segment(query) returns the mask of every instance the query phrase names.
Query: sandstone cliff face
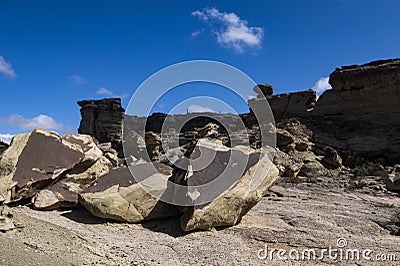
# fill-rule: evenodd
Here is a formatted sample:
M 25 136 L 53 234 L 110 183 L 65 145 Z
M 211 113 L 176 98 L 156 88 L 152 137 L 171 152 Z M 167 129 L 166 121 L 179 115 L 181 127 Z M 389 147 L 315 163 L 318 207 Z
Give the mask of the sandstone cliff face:
M 236 115 L 228 114 L 217 114 L 213 113 L 201 114 L 196 113 L 182 114 L 184 115 L 179 114 L 167 117 L 167 115 L 162 113 L 155 113 L 148 117 L 126 116 L 125 119 L 126 127 L 137 132 L 142 132 L 144 127 L 146 132 L 150 132 L 148 131 L 159 133 L 162 131 L 163 124 L 165 121 L 164 130 L 173 129 L 177 130 L 182 127 L 181 132 L 193 131 L 197 128 L 201 128 L 210 123 L 214 123 L 227 126 L 229 130 L 236 131 L 237 127 L 240 122 L 240 118 Z
M 109 98 L 111 99 L 97 100 L 87 100 L 79 101 L 78 104 L 81 108 L 80 112 L 81 112 L 82 119 L 78 130 L 79 134 L 88 134 L 96 138 L 100 143 L 111 142 L 113 147 L 118 150 L 121 150 L 122 134 L 122 123 L 124 115 L 124 110 L 121 105 L 121 99 L 117 98 Z
M 313 108 L 315 104 L 316 100 L 316 92 L 312 90 L 307 90 L 309 91 L 305 91 L 283 94 L 271 95 L 265 96 L 268 102 L 275 119 L 278 123 L 281 119 L 296 117 L 301 118 L 305 118 L 310 117 L 310 112 Z M 257 113 L 262 113 L 261 109 L 262 110 L 266 108 L 266 103 L 259 97 L 248 100 L 250 108 L 251 107 L 249 119 L 249 124 L 251 124 L 254 119 L 253 111 Z
M 267 100 L 277 123 L 282 120 L 295 117 L 299 119 L 313 131 L 313 141 L 321 147 L 330 146 L 338 150 L 345 160 L 352 156 L 364 156 L 383 159 L 390 163 L 398 163 L 400 159 L 400 96 L 400 59 L 391 59 L 372 62 L 361 66 L 356 65 L 344 67 L 335 70 L 330 76 L 330 82 L 332 89 L 324 92 L 316 102 L 316 92 L 312 90 L 293 93 L 273 95 L 273 86 L 266 84 L 259 84 L 253 90 L 258 93 L 257 98 L 249 100 L 249 105 L 251 109 L 249 114 L 241 114 L 240 118 L 249 129 L 257 125 L 253 110 L 269 108 L 265 102 Z M 119 99 L 106 99 L 97 101 L 82 101 L 78 103 L 81 107 L 82 119 L 79 132 L 89 134 L 97 138 L 101 142 L 112 142 L 116 150 L 121 150 L 121 136 L 123 112 Z M 208 114 L 204 116 L 195 118 L 196 114 L 168 116 L 167 128 L 175 128 L 175 125 L 185 125 L 181 132 L 195 131 L 195 128 L 202 127 L 211 122 L 219 124 L 218 120 L 228 126 L 227 130 L 236 131 L 238 116 L 227 114 Z M 129 117 L 124 121 L 132 126 L 128 127 L 137 132 L 142 131 L 146 122 L 146 131 L 159 133 L 167 115 L 158 112 L 147 118 L 141 117 Z M 262 116 L 261 124 L 268 124 L 270 119 Z
M 361 66 L 356 65 L 336 69 L 330 76 L 330 82 L 332 89 L 324 92 L 318 100 L 309 123 L 314 132 L 314 137 L 317 142 L 334 147 L 344 154 L 349 156 L 358 155 L 376 158 L 381 158 L 394 163 L 400 161 L 400 137 L 399 133 L 400 127 L 400 59 L 375 61 Z
M 332 89 L 323 93 L 319 99 L 313 114 L 316 116 L 322 116 L 328 120 L 353 121 L 371 123 L 377 125 L 400 125 L 400 59 L 394 59 L 392 60 L 384 60 L 372 62 L 361 66 L 350 66 L 337 69 L 330 75 L 330 82 Z
M 274 114 L 275 119 L 278 121 L 284 118 L 301 117 L 310 117 L 310 112 L 314 106 L 316 101 L 316 92 L 312 90 L 307 90 L 309 91 L 304 91 L 292 93 L 273 95 L 268 101 L 271 107 L 271 109 Z

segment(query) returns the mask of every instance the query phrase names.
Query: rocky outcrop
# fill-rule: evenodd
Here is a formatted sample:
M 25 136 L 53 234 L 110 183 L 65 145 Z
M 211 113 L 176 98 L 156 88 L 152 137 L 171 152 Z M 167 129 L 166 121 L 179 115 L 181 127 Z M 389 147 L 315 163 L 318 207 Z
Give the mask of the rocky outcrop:
M 274 88 L 272 85 L 268 84 L 257 84 L 253 89 L 253 91 L 257 93 L 257 98 L 271 98 L 274 92 Z
M 373 124 L 377 126 L 394 125 L 400 125 L 400 110 L 399 106 L 400 98 L 400 59 L 384 60 L 372 62 L 361 66 L 356 65 L 344 67 L 335 70 L 330 76 L 329 82 L 333 88 L 325 92 L 320 97 L 313 113 L 316 117 L 321 116 L 326 119 L 340 121 Z
M 312 90 L 307 90 L 309 91 L 304 91 L 291 93 L 272 95 L 268 95 L 267 99 L 274 117 L 277 122 L 283 119 L 296 117 L 299 118 L 307 118 L 311 116 L 310 112 L 313 108 L 315 104 L 316 100 L 316 92 Z M 259 98 L 253 98 L 248 101 L 250 107 L 251 107 L 249 120 L 254 120 L 253 116 L 254 116 L 253 110 L 258 114 L 258 109 L 262 110 L 266 108 L 266 104 L 264 100 Z
M 259 126 L 254 114 L 255 110 L 267 108 L 265 98 L 268 102 L 276 122 L 291 118 L 297 118 L 310 129 L 314 132 L 313 141 L 322 148 L 329 146 L 337 150 L 347 164 L 351 156 L 366 156 L 373 159 L 381 159 L 390 164 L 396 163 L 400 158 L 400 138 L 398 133 L 400 129 L 400 110 L 398 106 L 400 99 L 400 59 L 391 59 L 372 62 L 361 66 L 356 65 L 344 67 L 335 70 L 330 76 L 330 82 L 332 89 L 324 92 L 316 103 L 316 92 L 312 90 L 292 93 L 273 95 L 273 86 L 266 84 L 259 84 L 253 90 L 258 93 L 257 98 L 249 100 L 250 113 L 237 116 L 226 114 L 207 114 L 207 116 L 198 116 L 198 114 L 192 114 L 168 116 L 161 113 L 156 113 L 147 118 L 139 117 L 126 117 L 125 123 L 130 124 L 129 128 L 141 134 L 144 128 L 148 131 L 159 133 L 165 120 L 167 128 L 186 123 L 180 133 L 189 135 L 189 131 L 195 132 L 195 128 L 202 127 L 209 123 L 216 123 L 223 129 L 220 124 L 233 128 L 226 128 L 227 131 L 237 132 L 238 119 L 242 120 L 248 129 Z M 98 120 L 103 124 L 104 119 L 98 119 L 97 111 L 98 106 L 108 105 L 106 101 L 115 102 L 115 98 L 101 101 L 83 101 L 79 103 L 82 107 L 82 117 L 80 132 L 86 133 L 98 138 L 100 142 L 113 140 L 114 146 L 120 142 L 120 133 L 114 135 L 114 132 L 121 132 L 123 111 L 116 112 L 118 119 L 110 119 L 110 129 L 96 129 Z M 310 148 L 307 143 L 295 143 L 295 148 L 299 150 L 306 150 Z M 106 131 L 110 133 L 106 138 L 101 133 Z M 262 121 L 262 123 L 273 122 L 271 118 L 264 118 L 272 121 Z
M 268 189 L 277 178 L 279 173 L 277 169 L 270 160 L 267 154 L 262 151 L 253 151 L 236 148 L 231 149 L 224 146 L 220 142 L 204 139 L 199 141 L 190 157 L 193 161 L 193 166 L 189 169 L 200 169 L 187 172 L 185 179 L 188 189 L 187 193 L 195 205 L 186 209 L 181 219 L 181 226 L 184 231 L 200 230 L 198 229 L 208 230 L 215 227 L 224 226 L 231 226 L 240 222 L 242 217 L 256 204 L 261 200 L 264 191 Z M 215 153 L 214 159 L 207 167 L 203 168 L 198 167 L 196 160 L 210 153 Z M 192 186 L 198 186 L 211 183 L 210 182 L 216 183 L 207 190 L 203 192 L 204 195 L 197 190 L 192 188 Z M 235 167 L 247 158 L 249 158 L 240 176 Z M 215 191 L 216 195 L 211 202 L 204 204 L 196 204 L 196 202 L 201 202 L 207 197 L 211 196 Z M 229 162 L 230 155 L 236 159 L 232 162 Z M 238 175 L 237 180 L 234 175 Z
M 148 117 L 126 116 L 124 121 L 125 125 L 125 130 L 133 130 L 142 134 L 144 127 L 146 132 L 150 132 L 160 133 L 164 123 L 164 128 L 168 129 L 172 128 L 178 130 L 181 126 L 181 133 L 191 131 L 195 131 L 195 129 L 203 127 L 210 123 L 213 123 L 222 126 L 221 130 L 225 130 L 222 124 L 230 128 L 225 129 L 233 131 L 238 130 L 238 126 L 241 122 L 241 119 L 239 115 L 207 113 L 205 116 L 198 113 L 194 113 L 170 115 L 166 121 L 167 115 L 162 113 L 154 113 Z
M 276 121 L 286 118 L 301 117 L 310 117 L 310 111 L 314 107 L 316 100 L 316 92 L 312 90 L 297 92 L 284 94 L 280 94 L 272 96 L 268 101 Z
M 324 92 L 319 99 L 313 112 L 313 117 L 308 122 L 310 127 L 314 132 L 315 142 L 333 147 L 346 156 L 363 156 L 374 159 L 384 160 L 388 163 L 397 163 L 400 159 L 400 137 L 398 133 L 400 129 L 400 59 L 390 60 L 377 61 L 360 66 L 343 67 L 334 71 L 330 76 L 330 82 L 332 89 Z
M 87 134 L 93 136 L 101 143 L 111 142 L 114 149 L 119 150 L 122 148 L 122 123 L 124 116 L 124 110 L 121 105 L 121 99 L 117 98 L 108 98 L 110 99 L 96 100 L 87 100 L 79 101 L 78 104 L 81 108 L 80 110 L 82 118 L 78 132 L 81 134 Z

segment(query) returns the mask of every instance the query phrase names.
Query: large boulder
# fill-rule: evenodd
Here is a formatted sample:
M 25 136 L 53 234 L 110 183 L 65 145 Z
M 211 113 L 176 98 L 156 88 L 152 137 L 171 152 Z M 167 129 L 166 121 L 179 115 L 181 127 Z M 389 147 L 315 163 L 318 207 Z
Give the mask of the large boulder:
M 242 146 L 237 146 L 231 149 L 224 146 L 218 141 L 201 139 L 197 144 L 193 152 L 190 157 L 193 161 L 193 165 L 188 169 L 202 169 L 200 170 L 188 171 L 185 178 L 188 189 L 187 194 L 191 199 L 193 203 L 194 207 L 187 207 L 181 219 L 181 226 L 184 231 L 191 231 L 200 229 L 207 230 L 215 227 L 224 226 L 231 226 L 240 222 L 242 217 L 256 204 L 260 201 L 264 192 L 271 186 L 278 176 L 278 170 L 271 161 L 267 153 L 262 150 L 250 150 Z M 210 164 L 204 168 L 197 168 L 196 164 L 197 160 L 201 156 L 208 157 L 208 154 L 215 154 L 214 158 Z M 210 182 L 214 182 L 218 179 L 223 181 L 211 185 L 203 196 L 197 189 L 193 189 L 193 186 L 203 185 Z M 211 202 L 203 203 L 206 197 L 215 192 L 216 193 Z M 242 173 L 237 173 L 241 170 L 236 169 L 241 162 L 245 163 Z M 228 161 L 231 155 L 236 159 L 231 162 Z M 235 174 L 240 174 L 234 179 Z
M 97 161 L 103 154 L 92 137 L 87 135 L 68 135 L 61 137 L 56 133 L 52 132 L 48 132 L 42 129 L 35 129 L 33 132 L 15 136 L 11 145 L 3 154 L 0 160 L 0 188 L 6 196 L 6 202 L 15 201 L 32 198 L 41 189 L 65 177 L 70 171 L 80 169 L 87 169 Z
M 157 162 L 155 163 L 145 163 L 133 165 L 129 168 L 125 167 L 114 168 L 108 173 L 98 178 L 96 184 L 84 190 L 79 196 L 79 202 L 94 215 L 98 217 L 128 222 L 140 222 L 146 220 L 157 219 L 177 215 L 179 211 L 173 206 L 160 201 L 155 196 L 161 197 L 167 188 L 167 180 L 172 174 L 172 168 Z M 141 186 L 146 186 L 152 189 L 150 194 Z M 141 184 L 137 183 L 137 180 L 143 180 Z M 135 178 L 131 173 L 135 174 Z
M 286 146 L 293 143 L 294 142 L 294 138 L 293 137 L 287 130 L 279 128 L 276 129 L 277 142 L 277 146 Z
M 326 147 L 325 152 L 325 154 L 322 160 L 323 163 L 329 168 L 336 169 L 342 166 L 342 159 L 336 150 L 331 147 Z
M 15 186 L 15 182 L 12 180 L 14 175 L 16 171 L 16 167 L 19 157 L 24 149 L 25 146 L 31 134 L 30 132 L 25 134 L 20 134 L 13 137 L 12 145 L 9 149 L 5 150 L 0 159 L 0 193 L 4 195 L 4 202 L 9 202 L 11 197 L 11 188 Z

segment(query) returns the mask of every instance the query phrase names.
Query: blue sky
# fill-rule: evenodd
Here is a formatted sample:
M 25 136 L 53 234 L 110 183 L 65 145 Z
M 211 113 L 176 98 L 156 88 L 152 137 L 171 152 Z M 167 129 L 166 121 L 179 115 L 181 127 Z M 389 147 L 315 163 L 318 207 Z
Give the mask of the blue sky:
M 236 67 L 246 73 L 257 83 L 269 83 L 274 85 L 277 93 L 304 90 L 316 86 L 323 90 L 327 85 L 327 77 L 337 67 L 350 64 L 360 64 L 378 59 L 400 57 L 400 15 L 400 2 L 395 0 L 350 0 L 210 1 L 27 1 L 13 1 L 1 0 L 0 5 L 0 88 L 2 95 L 2 106 L 0 110 L 0 138 L 5 139 L 7 135 L 28 131 L 37 125 L 63 133 L 76 131 L 80 120 L 79 108 L 75 101 L 82 99 L 100 99 L 106 97 L 121 96 L 125 107 L 135 89 L 147 78 L 157 71 L 172 64 L 188 60 L 204 59 L 220 61 Z M 188 97 L 205 94 L 232 100 L 222 88 L 208 84 L 185 84 L 159 101 L 156 111 L 168 111 L 176 103 Z M 218 112 L 218 106 L 207 106 L 207 102 L 192 103 L 191 111 L 211 109 Z M 238 112 L 246 111 L 246 105 L 238 104 Z

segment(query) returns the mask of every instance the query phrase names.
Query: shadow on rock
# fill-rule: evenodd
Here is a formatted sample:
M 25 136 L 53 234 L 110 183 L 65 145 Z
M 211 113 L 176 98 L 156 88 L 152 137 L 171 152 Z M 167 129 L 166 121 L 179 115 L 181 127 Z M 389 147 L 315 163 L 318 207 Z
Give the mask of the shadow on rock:
M 90 224 L 101 224 L 106 222 L 105 219 L 99 218 L 94 216 L 88 211 L 83 207 L 78 207 L 73 209 L 69 212 L 64 213 L 61 215 L 67 218 L 79 223 Z

